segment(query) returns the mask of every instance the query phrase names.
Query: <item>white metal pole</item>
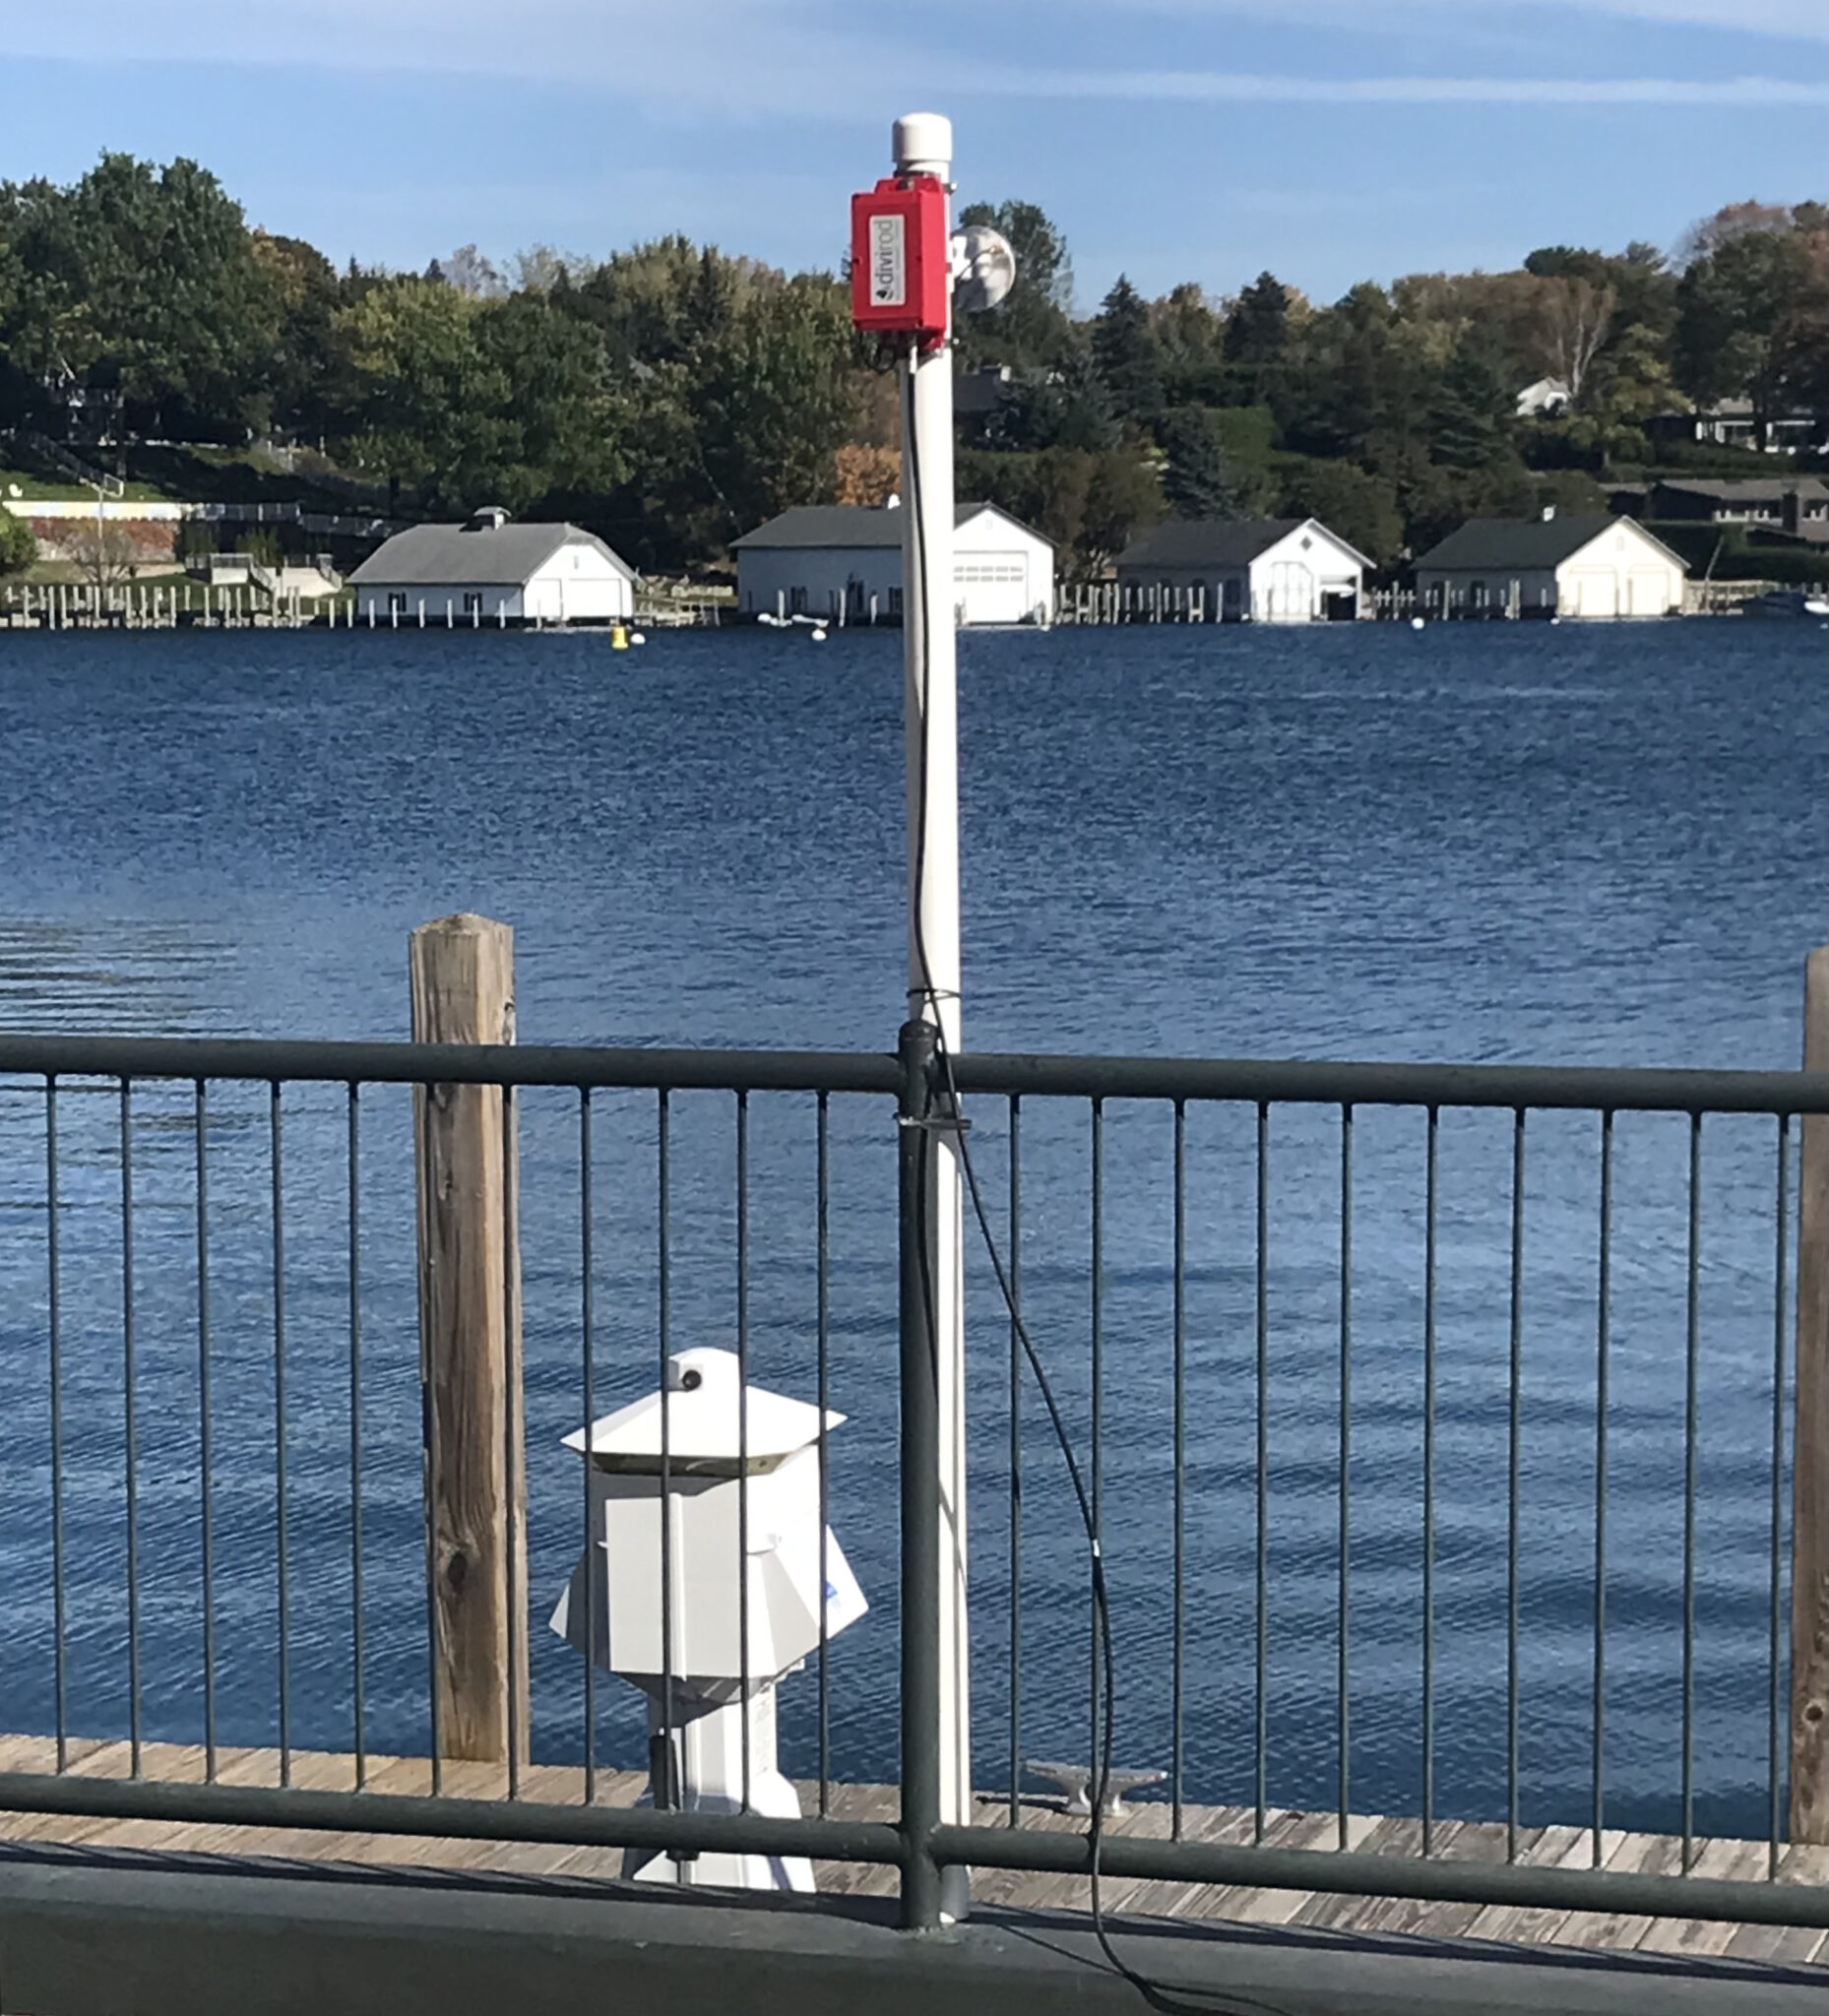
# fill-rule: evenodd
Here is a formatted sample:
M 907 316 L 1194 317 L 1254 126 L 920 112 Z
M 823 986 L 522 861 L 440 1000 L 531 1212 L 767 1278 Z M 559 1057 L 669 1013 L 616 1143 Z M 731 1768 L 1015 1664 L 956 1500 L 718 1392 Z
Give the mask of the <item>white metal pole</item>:
M 936 1024 L 947 1052 L 961 1046 L 952 352 L 948 340 L 911 352 L 904 363 L 904 600 L 910 891 L 909 1018 Z M 962 1182 L 957 1134 L 940 1128 L 935 1137 L 928 1217 L 940 1432 L 940 1555 L 945 1582 L 938 1635 L 941 1706 L 941 1823 L 971 1824 L 972 1810 L 969 1660 Z M 944 116 L 917 112 L 895 122 L 893 146 L 897 175 L 932 174 L 951 185 L 952 127 Z

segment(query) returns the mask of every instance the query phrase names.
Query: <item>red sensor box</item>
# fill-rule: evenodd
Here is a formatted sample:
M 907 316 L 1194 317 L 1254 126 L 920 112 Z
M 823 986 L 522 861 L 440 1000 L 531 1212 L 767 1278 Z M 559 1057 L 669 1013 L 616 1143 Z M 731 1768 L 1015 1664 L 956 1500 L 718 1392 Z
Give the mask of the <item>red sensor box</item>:
M 860 331 L 908 334 L 932 342 L 943 341 L 948 329 L 950 279 L 945 188 L 937 176 L 917 175 L 905 180 L 881 179 L 872 191 L 854 195 L 851 206 L 851 291 L 853 322 Z

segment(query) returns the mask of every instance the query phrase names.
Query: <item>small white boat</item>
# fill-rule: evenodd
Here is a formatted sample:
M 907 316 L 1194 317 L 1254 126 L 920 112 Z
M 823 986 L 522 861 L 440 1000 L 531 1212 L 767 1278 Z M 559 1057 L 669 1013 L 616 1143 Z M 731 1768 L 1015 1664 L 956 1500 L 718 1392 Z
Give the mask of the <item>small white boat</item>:
M 1773 590 L 1742 603 L 1742 614 L 1763 618 L 1804 618 L 1821 620 L 1829 617 L 1829 597 L 1802 590 Z

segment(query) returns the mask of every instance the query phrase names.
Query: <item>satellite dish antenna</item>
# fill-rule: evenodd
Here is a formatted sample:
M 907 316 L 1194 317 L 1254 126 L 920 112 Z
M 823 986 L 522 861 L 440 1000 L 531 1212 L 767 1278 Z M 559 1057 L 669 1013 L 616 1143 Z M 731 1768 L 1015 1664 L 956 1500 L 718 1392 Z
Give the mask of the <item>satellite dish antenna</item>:
M 978 314 L 995 307 L 1009 294 L 1016 277 L 1016 258 L 1006 236 L 988 225 L 973 224 L 953 236 L 954 307 L 958 314 Z

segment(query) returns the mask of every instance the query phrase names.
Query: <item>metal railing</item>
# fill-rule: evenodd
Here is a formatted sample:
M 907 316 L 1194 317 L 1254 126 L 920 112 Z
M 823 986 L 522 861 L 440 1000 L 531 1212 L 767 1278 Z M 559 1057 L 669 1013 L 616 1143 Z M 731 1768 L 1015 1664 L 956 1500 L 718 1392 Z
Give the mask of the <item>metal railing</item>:
M 662 1851 L 804 1856 L 900 1869 L 907 1922 L 933 1922 L 945 1866 L 1088 1874 L 1090 1837 L 1033 1827 L 1021 1789 L 1032 1734 L 1098 1761 L 1100 1669 L 1086 1620 L 1086 1552 L 1060 1517 L 1058 1454 L 1029 1445 L 1037 1401 L 1014 1322 L 974 1288 L 975 1651 L 979 1775 L 1009 1774 L 982 1825 L 940 1825 L 932 1651 L 941 1570 L 932 1545 L 896 1546 L 868 1525 L 895 1493 L 903 1535 L 934 1534 L 933 1367 L 919 1333 L 920 1184 L 901 1185 L 899 1264 L 887 1259 L 899 1128 L 951 1097 L 907 1044 L 899 1054 L 465 1047 L 0 1036 L 0 1326 L 11 1370 L 0 1724 L 53 1743 L 49 1769 L 0 1771 L 0 1809 Z M 1167 1757 L 1167 1833 L 1104 1835 L 1107 1876 L 1829 1926 L 1829 1886 L 1786 1879 L 1784 1701 L 1792 1209 L 1799 1116 L 1829 1113 L 1824 1075 L 964 1054 L 951 1064 L 1012 1288 L 1084 1452 L 1118 1634 L 1118 1741 Z M 499 1785 L 441 1757 L 431 1653 L 407 1087 L 497 1086 L 521 1150 L 529 1436 L 592 1418 L 616 1380 L 650 1385 L 681 1343 L 733 1334 L 741 1366 L 851 1411 L 852 1427 L 819 1445 L 821 1500 L 894 1630 L 820 1645 L 804 1702 L 784 1694 L 784 1738 L 816 1787 L 805 1819 L 606 1804 L 601 1741 L 645 1767 L 639 1726 L 583 1662 L 532 1630 L 532 1586 L 508 1591 L 534 1675 Z M 529 1462 L 528 1586 L 590 1534 L 571 1473 Z M 1612 1829 L 1656 1820 L 1681 1842 L 1674 1874 L 1604 1869 Z M 1419 1819 L 1417 1854 L 1355 1848 L 1358 1788 Z M 835 1764 L 899 1783 L 896 1818 L 837 1818 Z M 1701 1836 L 1761 1838 L 1764 1881 L 1690 1873 Z M 1579 1819 L 1594 1866 L 1532 1866 L 1519 1853 L 1529 1828 Z M 1287 1846 L 1276 1813 L 1298 1804 L 1332 1811 L 1335 1846 Z M 1448 1821 L 1502 1824 L 1504 1860 L 1443 1853 Z M 347 1791 L 293 1784 L 295 1757 L 333 1747 L 351 1763 Z M 156 1743 L 202 1734 L 201 1783 L 152 1769 Z M 225 1748 L 273 1747 L 278 1784 L 227 1783 Z M 384 1751 L 427 1760 L 429 1791 L 400 1793 L 369 1767 Z M 126 1732 L 128 1778 L 84 1775 L 84 1745 Z M 1195 1802 L 1237 1806 L 1245 1839 L 1197 1839 Z M 561 1767 L 579 1774 L 563 1799 L 525 1781 Z

